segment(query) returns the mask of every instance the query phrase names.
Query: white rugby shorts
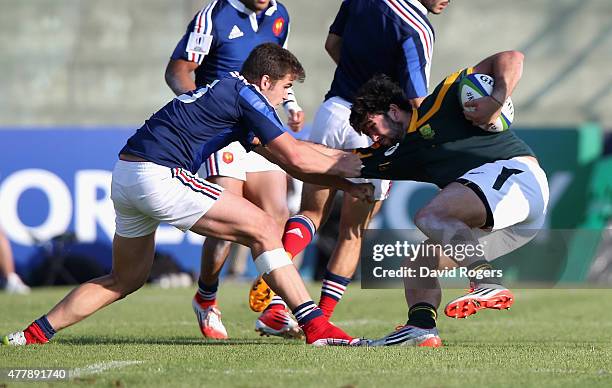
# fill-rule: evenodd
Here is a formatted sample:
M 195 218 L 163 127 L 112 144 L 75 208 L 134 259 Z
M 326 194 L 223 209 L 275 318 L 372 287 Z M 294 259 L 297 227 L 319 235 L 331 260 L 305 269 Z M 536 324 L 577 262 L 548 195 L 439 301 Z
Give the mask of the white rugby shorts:
M 332 97 L 321 104 L 314 118 L 310 135 L 309 141 L 325 145 L 332 148 L 339 149 L 352 149 L 366 147 L 372 144 L 372 140 L 365 135 L 358 134 L 351 126 L 349 122 L 351 104 L 347 101 L 339 97 Z M 375 188 L 374 199 L 379 200 L 383 200 L 388 197 L 391 185 L 391 181 L 387 180 L 359 178 L 349 178 L 354 182 L 368 182 L 373 184 Z
M 185 232 L 190 228 L 217 202 L 224 188 L 206 181 L 195 174 L 181 168 L 169 168 L 150 162 L 132 162 L 119 160 L 116 164 L 112 174 L 111 197 L 114 205 L 116 216 L 116 233 L 123 237 L 133 238 L 147 235 L 155 231 L 161 222 L 170 224 Z
M 215 176 L 220 176 L 229 177 L 244 181 L 247 179 L 246 174 L 249 173 L 271 171 L 284 171 L 281 167 L 271 162 L 264 157 L 253 151 L 247 152 L 243 146 L 238 142 L 232 142 L 227 146 L 218 151 L 213 154 L 203 163 L 198 171 L 198 175 L 204 178 Z
M 480 243 L 484 245 L 485 257 L 490 260 L 500 257 L 520 247 L 533 239 L 544 223 L 549 199 L 549 189 L 546 175 L 537 162 L 527 157 L 517 157 L 507 160 L 500 160 L 482 165 L 467 172 L 456 181 L 472 189 L 481 199 L 487 209 L 487 229 L 475 229 L 474 232 Z

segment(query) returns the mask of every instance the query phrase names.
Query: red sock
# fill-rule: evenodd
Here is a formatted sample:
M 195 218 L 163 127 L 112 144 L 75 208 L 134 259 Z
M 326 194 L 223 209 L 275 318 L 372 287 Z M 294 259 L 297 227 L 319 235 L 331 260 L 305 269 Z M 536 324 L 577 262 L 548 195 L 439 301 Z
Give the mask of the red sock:
M 327 270 L 324 276 L 322 284 L 320 301 L 319 302 L 319 307 L 323 312 L 324 316 L 329 319 L 332 315 L 337 304 L 342 297 L 351 279 L 343 276 L 337 275 Z
M 216 305 L 216 299 L 203 299 L 203 297 L 198 293 L 196 293 L 195 296 L 196 301 L 201 307 L 205 309 L 210 307 L 214 305 Z
M 319 302 L 319 307 L 322 311 L 324 316 L 328 319 L 331 317 L 338 302 L 338 300 L 336 300 L 328 296 L 324 295 L 322 295 Z
M 298 214 L 288 219 L 285 226 L 282 238 L 283 247 L 291 256 L 293 258 L 305 249 L 311 241 L 315 233 L 315 228 L 313 222 L 308 217 Z
M 36 322 L 32 322 L 24 331 L 24 335 L 26 339 L 26 344 L 44 344 L 49 342 L 46 336 L 42 330 Z
M 266 307 L 265 311 L 272 310 L 283 310 L 287 309 L 287 305 L 286 304 L 280 296 L 276 295 L 272 298 L 270 304 Z
M 353 341 L 353 337 L 349 335 L 341 329 L 331 324 L 324 316 L 320 316 L 313 319 L 304 325 L 301 326 L 306 338 L 306 343 L 311 344 L 323 340 L 325 344 L 332 345 L 348 345 Z

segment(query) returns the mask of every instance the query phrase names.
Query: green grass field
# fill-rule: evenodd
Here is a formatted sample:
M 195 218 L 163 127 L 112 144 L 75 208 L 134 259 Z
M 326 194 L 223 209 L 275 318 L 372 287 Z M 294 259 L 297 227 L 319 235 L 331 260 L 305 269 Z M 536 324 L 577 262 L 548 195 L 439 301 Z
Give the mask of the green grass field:
M 117 386 L 300 386 L 363 387 L 404 386 L 431 387 L 476 385 L 485 386 L 612 386 L 612 290 L 517 290 L 515 307 L 508 311 L 484 311 L 466 320 L 439 319 L 439 327 L 445 347 L 439 349 L 403 348 L 313 348 L 300 342 L 258 336 L 253 329 L 256 316 L 247 306 L 248 284 L 226 283 L 221 286 L 219 297 L 224 321 L 232 340 L 220 342 L 205 341 L 201 337 L 190 305 L 192 290 L 183 289 L 165 290 L 147 287 L 81 323 L 58 334 L 50 345 L 22 348 L 0 347 L 0 367 L 59 367 L 75 369 L 78 375 L 71 382 L 82 385 Z M 361 290 L 357 284 L 350 287 L 332 320 L 354 336 L 379 337 L 386 334 L 405 320 L 406 310 L 401 290 Z M 45 312 L 67 292 L 66 288 L 39 289 L 29 296 L 0 295 L 0 332 L 4 333 L 20 329 Z M 445 292 L 445 300 L 459 294 L 461 290 Z M 18 385 L 6 380 L 0 380 L 0 387 Z M 312 295 L 318 294 L 318 287 L 312 286 Z M 65 385 L 65 381 L 50 384 Z

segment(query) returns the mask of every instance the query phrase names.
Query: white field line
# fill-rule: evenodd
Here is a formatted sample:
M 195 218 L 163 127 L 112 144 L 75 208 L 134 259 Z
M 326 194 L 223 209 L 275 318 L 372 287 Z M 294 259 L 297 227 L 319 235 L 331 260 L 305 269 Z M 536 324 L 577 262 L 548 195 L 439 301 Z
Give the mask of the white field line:
M 72 370 L 70 374 L 70 378 L 81 377 L 94 374 L 98 374 L 110 369 L 117 369 L 136 364 L 140 364 L 144 361 L 112 361 L 108 362 L 103 362 L 94 364 L 81 368 L 76 368 Z

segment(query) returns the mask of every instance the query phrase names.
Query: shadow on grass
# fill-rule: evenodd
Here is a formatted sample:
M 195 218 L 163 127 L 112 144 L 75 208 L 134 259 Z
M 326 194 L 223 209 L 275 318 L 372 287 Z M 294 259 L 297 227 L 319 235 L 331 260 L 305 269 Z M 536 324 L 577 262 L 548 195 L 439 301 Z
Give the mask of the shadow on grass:
M 225 340 L 211 340 L 191 338 L 177 337 L 154 338 L 150 337 L 112 337 L 76 336 L 74 337 L 67 337 L 54 342 L 64 345 L 122 345 L 126 344 L 159 345 L 205 346 L 234 345 L 302 345 L 304 341 L 266 338 L 258 339 L 253 339 L 241 338 Z

